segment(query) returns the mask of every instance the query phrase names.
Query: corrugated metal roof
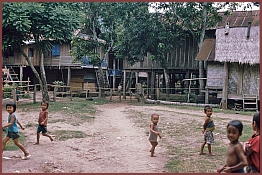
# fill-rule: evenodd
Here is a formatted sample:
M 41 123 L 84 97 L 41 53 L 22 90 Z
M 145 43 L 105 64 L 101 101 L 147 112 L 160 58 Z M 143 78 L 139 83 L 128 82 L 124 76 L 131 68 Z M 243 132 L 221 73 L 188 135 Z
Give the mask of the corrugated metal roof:
M 215 58 L 215 44 L 216 40 L 214 39 L 205 39 L 201 48 L 195 59 L 196 60 L 202 60 L 213 61 Z
M 256 10 L 252 11 L 236 11 L 232 12 L 232 14 L 228 16 L 221 14 L 222 16 L 222 21 L 217 24 L 217 28 L 224 28 L 227 22 L 229 22 L 229 26 L 230 28 L 237 27 L 247 27 L 250 20 L 251 24 L 251 27 L 258 26 L 260 26 L 260 22 L 259 18 L 260 14 L 260 10 Z

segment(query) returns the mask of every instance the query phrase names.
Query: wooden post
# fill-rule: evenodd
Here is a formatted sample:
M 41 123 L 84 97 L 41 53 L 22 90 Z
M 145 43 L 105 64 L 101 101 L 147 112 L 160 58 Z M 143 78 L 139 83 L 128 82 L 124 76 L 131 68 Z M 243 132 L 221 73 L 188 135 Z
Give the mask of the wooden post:
M 16 95 L 17 95 L 16 92 L 16 88 L 13 88 L 12 92 L 13 94 L 13 101 L 16 105 L 17 104 Z
M 36 103 L 36 85 L 34 85 L 34 89 L 33 98 L 33 103 Z
M 101 93 L 101 87 L 99 85 L 99 98 L 101 98 L 102 94 L 101 95 L 102 91 Z
M 29 92 L 30 91 L 29 86 L 30 78 L 28 76 L 28 78 L 27 82 L 28 80 L 27 85 L 27 91 Z
M 20 81 L 24 80 L 23 79 L 23 66 L 21 64 L 20 69 Z
M 67 82 L 67 86 L 70 86 L 71 72 L 71 70 L 69 66 L 68 68 L 68 73 Z
M 124 75 L 123 88 L 123 98 L 126 99 L 126 72 L 124 69 Z
M 222 109 L 225 109 L 223 110 L 227 109 L 227 105 L 228 93 L 228 78 L 229 74 L 228 76 L 229 72 L 228 74 L 229 71 L 228 62 L 224 62 L 224 68 L 223 83 L 222 97 L 221 106 L 222 104 Z
M 89 95 L 88 82 L 86 84 L 86 99 L 87 99 Z
M 139 72 L 136 72 L 136 84 L 138 83 L 139 75 L 138 77 Z
M 130 96 L 130 100 L 132 103 L 132 92 L 130 87 L 129 92 Z
M 110 88 L 110 101 L 112 101 L 112 88 Z
M 56 96 L 57 86 L 54 87 L 53 96 L 54 102 L 56 102 Z
M 146 75 L 147 73 L 146 82 L 146 93 L 148 99 L 149 97 L 149 87 L 150 81 L 149 74 L 147 71 Z
M 205 99 L 205 104 L 208 104 L 209 102 L 209 90 L 206 86 Z

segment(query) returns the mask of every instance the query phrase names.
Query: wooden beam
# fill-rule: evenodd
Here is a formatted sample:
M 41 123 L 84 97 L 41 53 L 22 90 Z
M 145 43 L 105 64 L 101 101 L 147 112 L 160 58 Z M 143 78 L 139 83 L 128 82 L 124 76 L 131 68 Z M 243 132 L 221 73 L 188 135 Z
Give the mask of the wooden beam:
M 221 101 L 222 109 L 227 109 L 227 105 L 228 93 L 228 79 L 229 69 L 228 62 L 224 62 L 224 68 L 223 83 L 222 98 L 222 103 Z

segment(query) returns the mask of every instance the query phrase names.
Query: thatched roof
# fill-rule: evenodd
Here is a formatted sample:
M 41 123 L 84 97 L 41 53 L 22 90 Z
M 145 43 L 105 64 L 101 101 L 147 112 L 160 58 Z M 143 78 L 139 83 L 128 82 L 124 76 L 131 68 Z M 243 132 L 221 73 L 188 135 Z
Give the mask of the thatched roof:
M 237 28 L 229 28 L 229 32 L 226 36 L 224 28 L 216 30 L 216 40 L 215 57 L 215 61 L 226 62 L 237 62 L 241 64 L 247 63 L 248 64 L 259 64 L 260 62 L 260 27 L 251 27 L 250 30 L 250 35 L 251 36 L 247 37 L 248 29 L 248 27 L 241 27 Z

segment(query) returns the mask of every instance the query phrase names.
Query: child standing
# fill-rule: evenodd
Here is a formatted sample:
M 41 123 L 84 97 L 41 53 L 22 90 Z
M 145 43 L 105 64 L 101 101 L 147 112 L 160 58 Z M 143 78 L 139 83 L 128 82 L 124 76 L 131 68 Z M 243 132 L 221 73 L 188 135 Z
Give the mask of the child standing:
M 161 136 L 159 132 L 158 131 L 158 126 L 157 126 L 159 119 L 159 115 L 157 114 L 152 114 L 151 117 L 152 124 L 151 122 L 150 127 L 149 140 L 152 146 L 150 150 L 151 154 L 151 157 L 157 157 L 154 155 L 155 147 L 158 145 L 157 138 L 158 135 L 161 140 Z
M 209 155 L 213 156 L 216 155 L 212 153 L 211 148 L 211 144 L 214 144 L 214 139 L 213 132 L 215 128 L 214 122 L 212 118 L 211 119 L 212 111 L 212 107 L 208 105 L 204 107 L 204 112 L 206 115 L 203 125 L 202 132 L 204 135 L 204 142 L 201 144 L 200 155 L 206 154 L 203 152 L 205 144 L 209 145 L 208 146 L 208 149 Z
M 246 172 L 249 173 L 259 173 L 260 171 L 260 161 L 259 163 L 260 157 L 260 112 L 257 112 L 253 117 L 252 124 L 252 128 L 254 131 L 254 133 L 248 141 L 245 146 L 245 154 L 247 157 L 248 165 L 246 168 Z
M 41 104 L 41 109 L 39 113 L 38 125 L 37 132 L 37 141 L 34 145 L 39 144 L 40 134 L 41 131 L 42 133 L 42 135 L 50 138 L 51 141 L 53 141 L 53 140 L 52 136 L 51 136 L 47 134 L 47 130 L 48 114 L 48 110 L 47 110 L 49 105 L 48 102 L 44 101 L 42 101 Z
M 16 146 L 17 146 L 23 151 L 24 155 L 23 159 L 27 159 L 30 156 L 29 153 L 21 143 L 20 144 L 18 139 L 20 136 L 18 133 L 18 125 L 20 126 L 23 131 L 24 129 L 24 128 L 20 122 L 19 122 L 15 113 L 14 113 L 16 110 L 16 104 L 12 102 L 8 102 L 6 105 L 6 110 L 9 114 L 8 119 L 8 124 L 4 126 L 2 126 L 2 129 L 7 128 L 7 133 L 5 137 L 3 138 L 2 143 L 2 154 L 6 146 L 6 143 L 10 140 L 8 139 L 12 138 Z
M 230 142 L 228 148 L 227 147 L 227 152 L 226 165 L 225 165 L 217 170 L 218 173 L 221 173 L 222 171 L 226 173 L 244 173 L 244 168 L 247 164 L 247 161 L 245 156 L 244 153 L 243 145 L 238 140 L 241 135 L 242 135 L 243 125 L 240 120 L 234 120 L 230 122 L 229 122 L 227 126 L 227 137 Z

